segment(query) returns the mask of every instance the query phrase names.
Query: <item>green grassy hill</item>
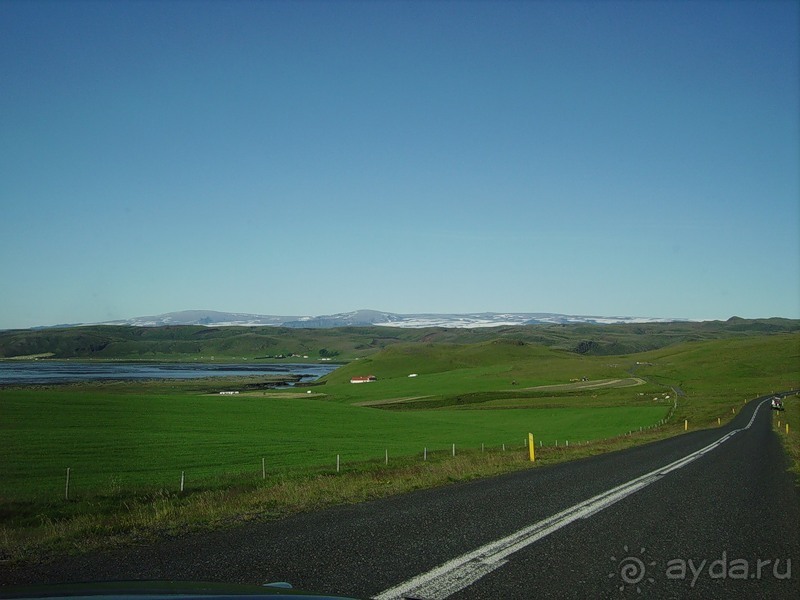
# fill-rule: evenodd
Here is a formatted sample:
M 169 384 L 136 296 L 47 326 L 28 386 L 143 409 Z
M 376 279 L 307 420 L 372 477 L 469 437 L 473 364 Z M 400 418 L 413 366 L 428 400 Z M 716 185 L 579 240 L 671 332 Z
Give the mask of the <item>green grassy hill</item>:
M 499 339 L 524 342 L 589 356 L 606 356 L 648 351 L 684 342 L 800 331 L 800 321 L 783 319 L 746 320 L 734 318 L 726 321 L 606 325 L 544 325 L 467 329 L 440 328 L 410 329 L 383 327 L 350 327 L 331 329 L 303 329 L 268 327 L 221 327 L 183 326 L 154 327 L 110 326 L 88 326 L 57 329 L 17 330 L 0 331 L 0 359 L 50 354 L 52 358 L 116 360 L 211 360 L 237 360 L 292 355 L 309 356 L 309 360 L 325 357 L 346 361 L 369 356 L 392 345 L 407 343 L 471 344 Z
M 466 346 L 427 344 L 393 346 L 368 358 L 352 362 L 327 376 L 313 389 L 334 401 L 392 410 L 500 409 L 517 408 L 587 406 L 603 407 L 645 405 L 677 390 L 681 394 L 676 414 L 706 426 L 741 404 L 744 400 L 776 390 L 800 388 L 800 334 L 777 334 L 684 343 L 645 353 L 609 357 L 585 356 L 530 344 L 495 341 Z M 350 376 L 376 375 L 375 383 L 350 384 Z
M 450 344 L 397 344 L 369 357 L 351 362 L 323 378 L 314 390 L 336 400 L 351 403 L 375 402 L 380 400 L 407 399 L 401 404 L 392 405 L 396 408 L 407 408 L 416 398 L 429 407 L 463 403 L 477 394 L 494 393 L 495 400 L 498 395 L 512 397 L 529 397 L 535 394 L 525 389 L 537 386 L 569 383 L 573 380 L 628 377 L 622 365 L 610 367 L 610 362 L 602 357 L 589 357 L 519 341 L 495 340 L 466 345 Z M 378 379 L 374 383 L 350 384 L 351 377 L 373 375 Z
M 689 343 L 637 355 L 635 359 L 642 363 L 635 373 L 654 382 L 679 388 L 687 395 L 682 409 L 688 417 L 701 420 L 713 418 L 736 403 L 740 404 L 748 399 L 781 390 L 800 389 L 800 334 L 780 334 Z

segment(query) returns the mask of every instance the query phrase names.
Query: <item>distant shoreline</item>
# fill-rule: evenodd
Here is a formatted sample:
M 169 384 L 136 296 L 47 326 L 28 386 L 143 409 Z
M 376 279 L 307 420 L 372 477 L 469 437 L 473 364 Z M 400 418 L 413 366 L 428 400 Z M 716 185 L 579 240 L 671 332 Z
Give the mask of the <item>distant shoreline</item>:
M 87 384 L 117 381 L 139 382 L 150 381 L 195 381 L 203 379 L 216 380 L 228 378 L 244 379 L 248 378 L 257 379 L 265 383 L 284 384 L 288 385 L 317 380 L 335 370 L 339 365 L 324 365 L 304 363 L 204 362 L 171 362 L 106 360 L 53 360 L 3 361 L 0 365 L 0 386 L 52 385 L 59 384 Z

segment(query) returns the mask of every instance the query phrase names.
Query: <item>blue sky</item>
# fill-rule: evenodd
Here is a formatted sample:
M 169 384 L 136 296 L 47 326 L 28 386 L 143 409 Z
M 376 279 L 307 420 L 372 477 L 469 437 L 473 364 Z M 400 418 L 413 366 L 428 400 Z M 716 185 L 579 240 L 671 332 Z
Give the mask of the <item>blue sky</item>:
M 505 311 L 703 319 L 782 316 L 800 319 L 800 91 L 799 2 L 266 2 L 231 1 L 54 2 L 0 1 L 0 328 L 109 320 L 192 308 L 284 315 L 317 315 L 367 308 L 403 313 Z

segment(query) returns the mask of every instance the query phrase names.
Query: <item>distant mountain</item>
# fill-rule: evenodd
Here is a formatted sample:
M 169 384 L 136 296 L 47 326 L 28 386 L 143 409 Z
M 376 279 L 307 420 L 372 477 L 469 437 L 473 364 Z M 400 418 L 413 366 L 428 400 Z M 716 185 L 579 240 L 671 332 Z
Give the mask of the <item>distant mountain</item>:
M 102 323 L 104 324 L 152 327 L 172 325 L 237 326 L 268 326 L 298 328 L 330 328 L 352 326 L 386 326 L 406 328 L 440 327 L 445 328 L 469 328 L 547 324 L 609 324 L 666 322 L 684 321 L 688 319 L 662 318 L 581 316 L 552 313 L 491 313 L 440 314 L 436 313 L 410 314 L 400 314 L 371 310 L 364 310 L 320 316 L 279 316 L 221 312 L 204 310 L 190 310 Z
M 282 326 L 286 323 L 302 318 L 298 316 L 275 316 L 224 312 L 205 310 L 188 310 L 184 311 L 173 312 L 152 316 L 135 317 L 130 319 L 104 322 L 98 324 L 121 325 L 128 325 L 146 327 L 153 327 L 173 325 L 237 326 Z

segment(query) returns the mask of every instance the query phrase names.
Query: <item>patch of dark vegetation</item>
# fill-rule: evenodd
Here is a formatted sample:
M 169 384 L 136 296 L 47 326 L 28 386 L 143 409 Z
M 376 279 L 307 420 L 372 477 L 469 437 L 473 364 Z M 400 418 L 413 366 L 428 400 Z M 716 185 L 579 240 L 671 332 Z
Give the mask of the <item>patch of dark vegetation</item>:
M 274 379 L 247 383 L 241 386 L 244 391 L 253 391 L 269 389 L 274 389 L 278 387 L 282 387 L 289 384 L 296 384 L 300 382 L 301 376 L 291 376 L 286 376 L 278 380 Z
M 512 339 L 505 338 L 501 339 L 495 340 L 491 343 L 499 345 L 515 346 L 520 347 L 525 345 L 524 341 L 517 339 Z
M 314 380 L 310 381 L 299 381 L 294 384 L 294 387 L 301 387 L 305 388 L 308 387 L 323 386 L 327 383 L 325 381 Z
M 469 406 L 482 409 L 481 404 L 499 400 L 507 400 L 511 403 L 517 401 L 548 400 L 546 404 L 536 403 L 537 408 L 560 408 L 566 406 L 573 406 L 574 399 L 583 397 L 584 392 L 578 391 L 564 391 L 560 393 L 561 400 L 557 402 L 552 400 L 552 391 L 545 391 L 521 390 L 516 392 L 511 391 L 479 392 L 419 399 L 375 405 L 373 408 L 394 411 L 449 409 Z M 513 408 L 513 404 L 503 405 L 502 410 Z M 521 408 L 527 408 L 529 404 L 525 403 Z
M 576 353 L 581 354 L 588 354 L 592 353 L 599 347 L 598 343 L 592 340 L 583 340 L 578 343 L 574 349 Z
M 218 331 L 219 333 L 219 328 L 204 328 L 204 329 L 194 332 L 193 336 L 198 337 L 202 336 L 215 335 Z

